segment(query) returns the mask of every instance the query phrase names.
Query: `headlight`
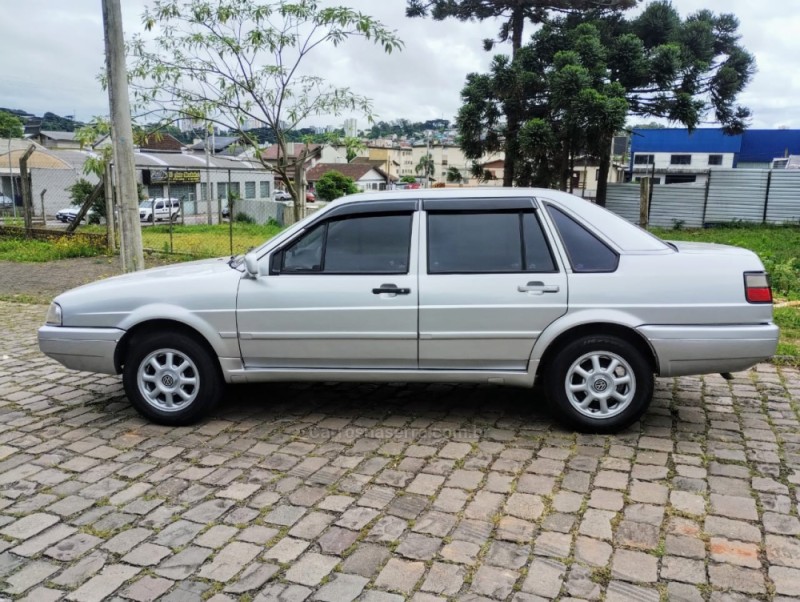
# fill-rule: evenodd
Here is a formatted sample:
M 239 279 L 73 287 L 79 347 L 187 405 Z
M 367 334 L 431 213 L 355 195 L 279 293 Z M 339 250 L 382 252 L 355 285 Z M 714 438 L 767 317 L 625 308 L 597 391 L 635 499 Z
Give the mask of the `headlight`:
M 53 302 L 50 306 L 47 313 L 46 320 L 46 325 L 58 326 L 62 326 L 62 310 L 59 304 Z

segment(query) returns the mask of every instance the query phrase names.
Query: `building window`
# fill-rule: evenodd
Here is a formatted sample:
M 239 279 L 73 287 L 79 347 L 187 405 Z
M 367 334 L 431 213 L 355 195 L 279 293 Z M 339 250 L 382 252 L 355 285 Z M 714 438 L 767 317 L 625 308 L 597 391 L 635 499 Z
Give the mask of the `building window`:
M 245 199 L 254 199 L 256 196 L 256 183 L 253 181 L 246 181 L 245 184 Z
M 690 174 L 667 174 L 665 177 L 665 184 L 680 184 L 695 183 L 697 178 L 696 175 Z
M 636 153 L 634 157 L 634 165 L 650 165 L 654 164 L 654 155 L 650 154 L 640 154 Z
M 722 165 L 722 161 L 723 157 L 721 154 L 711 154 L 708 158 L 708 165 L 713 166 L 718 166 Z
M 446 158 L 442 158 L 441 164 L 443 165 L 441 166 L 447 166 L 448 164 L 448 160 Z
M 673 165 L 691 165 L 691 154 L 677 154 L 675 155 L 671 155 L 670 164 Z
M 261 181 L 263 182 L 260 182 L 260 194 L 261 198 L 266 198 L 266 199 L 270 198 L 270 186 L 269 182 L 265 181 Z

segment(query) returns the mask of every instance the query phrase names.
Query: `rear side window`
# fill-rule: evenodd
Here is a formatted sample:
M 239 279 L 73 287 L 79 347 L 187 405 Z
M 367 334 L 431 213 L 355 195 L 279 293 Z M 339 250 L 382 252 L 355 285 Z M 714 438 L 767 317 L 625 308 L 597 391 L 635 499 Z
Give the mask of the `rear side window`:
M 397 215 L 361 216 L 326 222 L 318 226 L 283 250 L 281 273 L 370 274 L 404 274 L 408 272 L 412 218 L 410 214 Z
M 547 209 L 555 224 L 567 252 L 573 271 L 578 272 L 612 272 L 616 270 L 619 259 L 618 255 L 597 237 L 580 224 L 563 212 L 549 204 Z
M 457 273 L 503 273 L 526 272 L 556 272 L 553 259 L 537 218 L 534 214 L 515 211 L 501 212 L 446 212 L 428 213 L 428 272 L 432 274 Z

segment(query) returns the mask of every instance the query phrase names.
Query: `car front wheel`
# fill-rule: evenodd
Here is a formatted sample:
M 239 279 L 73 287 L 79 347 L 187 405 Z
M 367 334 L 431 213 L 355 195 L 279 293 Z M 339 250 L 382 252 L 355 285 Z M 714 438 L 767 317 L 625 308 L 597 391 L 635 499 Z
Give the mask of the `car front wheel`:
M 217 361 L 207 349 L 195 339 L 182 333 L 164 332 L 140 336 L 133 340 L 123 371 L 123 382 L 127 396 L 136 410 L 146 418 L 163 425 L 176 426 L 192 424 L 205 416 L 222 397 L 224 384 Z
M 647 409 L 652 399 L 654 380 L 653 370 L 649 362 L 635 346 L 623 339 L 614 336 L 599 335 L 582 337 L 567 344 L 557 352 L 546 374 L 545 385 L 550 403 L 560 417 L 571 426 L 583 432 L 606 433 L 620 431 L 637 421 Z

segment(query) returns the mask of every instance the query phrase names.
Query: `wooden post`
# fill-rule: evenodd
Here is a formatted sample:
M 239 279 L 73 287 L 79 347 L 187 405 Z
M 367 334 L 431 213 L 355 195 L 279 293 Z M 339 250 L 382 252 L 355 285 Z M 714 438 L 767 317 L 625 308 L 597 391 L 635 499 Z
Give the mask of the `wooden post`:
M 648 224 L 649 206 L 650 199 L 651 181 L 651 177 L 642 177 L 640 181 L 640 210 L 639 225 L 643 228 L 647 228 Z
M 113 192 L 112 171 L 110 163 L 106 163 L 103 179 L 106 207 L 107 244 L 110 251 L 116 251 L 115 222 Z
M 26 232 L 26 238 L 31 236 L 33 209 L 31 185 L 27 163 L 30 156 L 35 151 L 35 146 L 31 145 L 19 160 L 19 165 L 23 203 L 24 225 Z
M 41 218 L 42 216 L 42 221 L 43 227 L 46 227 L 46 220 L 45 203 L 44 198 L 47 191 L 47 189 L 43 189 L 40 194 L 40 200 L 42 213 Z

